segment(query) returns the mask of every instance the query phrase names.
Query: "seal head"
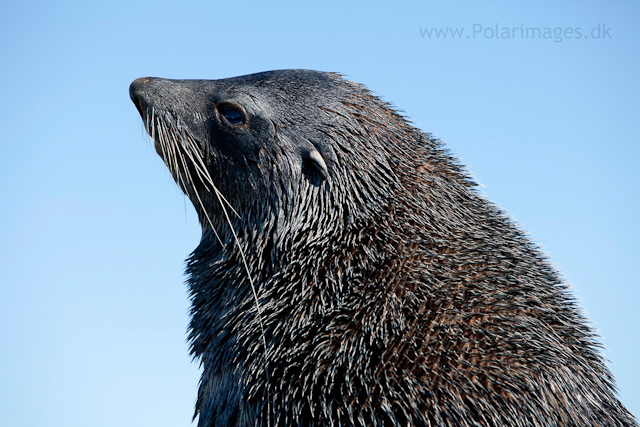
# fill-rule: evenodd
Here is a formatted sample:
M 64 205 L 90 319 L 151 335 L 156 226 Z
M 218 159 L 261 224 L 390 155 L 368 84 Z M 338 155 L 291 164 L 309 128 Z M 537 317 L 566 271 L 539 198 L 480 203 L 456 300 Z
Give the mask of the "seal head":
M 290 102 L 295 99 L 313 98 L 313 94 L 307 93 L 304 86 L 291 81 L 283 87 L 283 76 L 277 81 L 261 81 L 268 73 L 240 78 L 215 81 L 197 80 L 190 81 L 143 78 L 134 81 L 129 89 L 131 97 L 148 126 L 160 121 L 165 126 L 170 124 L 173 131 L 189 135 L 210 162 L 206 165 L 215 172 L 212 176 L 221 181 L 220 185 L 238 185 L 250 192 L 260 187 L 265 180 L 268 187 L 280 175 L 288 181 L 288 175 L 312 174 L 317 173 L 325 180 L 328 176 L 327 164 L 336 158 L 330 146 L 325 143 L 327 137 L 320 128 L 306 133 L 305 137 L 298 136 L 300 120 L 306 123 L 319 106 L 302 102 L 297 107 Z M 304 78 L 308 84 L 316 85 L 327 77 L 299 71 L 297 76 L 287 76 L 294 79 Z M 163 158 L 170 157 L 161 152 L 161 147 L 156 147 Z M 149 120 L 148 114 L 153 114 L 153 120 Z M 281 157 L 289 161 L 282 164 Z

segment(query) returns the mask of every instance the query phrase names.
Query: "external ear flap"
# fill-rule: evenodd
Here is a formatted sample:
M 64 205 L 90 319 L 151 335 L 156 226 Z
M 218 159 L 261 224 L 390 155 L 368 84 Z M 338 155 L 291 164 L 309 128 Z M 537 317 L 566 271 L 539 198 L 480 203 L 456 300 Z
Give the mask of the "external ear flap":
M 328 179 L 328 169 L 326 163 L 324 159 L 317 149 L 314 147 L 308 150 L 303 153 L 303 157 L 308 164 L 313 166 L 320 174 L 324 179 Z

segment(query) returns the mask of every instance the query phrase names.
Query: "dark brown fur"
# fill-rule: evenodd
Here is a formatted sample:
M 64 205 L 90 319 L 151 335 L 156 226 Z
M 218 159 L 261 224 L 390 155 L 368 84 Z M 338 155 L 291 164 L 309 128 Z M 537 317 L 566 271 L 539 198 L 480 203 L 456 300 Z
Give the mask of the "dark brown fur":
M 189 284 L 193 302 L 190 338 L 194 356 L 202 362 L 203 370 L 197 405 L 200 426 L 250 425 L 271 426 L 638 426 L 617 399 L 613 380 L 599 352 L 595 336 L 579 312 L 565 285 L 536 246 L 498 209 L 477 192 L 474 182 L 438 140 L 420 131 L 361 86 L 333 74 L 301 70 L 287 70 L 213 81 L 138 80 L 131 85 L 131 96 L 178 184 L 193 201 L 203 226 L 203 239 L 188 261 Z M 246 122 L 233 126 L 224 118 L 226 102 L 241 108 Z

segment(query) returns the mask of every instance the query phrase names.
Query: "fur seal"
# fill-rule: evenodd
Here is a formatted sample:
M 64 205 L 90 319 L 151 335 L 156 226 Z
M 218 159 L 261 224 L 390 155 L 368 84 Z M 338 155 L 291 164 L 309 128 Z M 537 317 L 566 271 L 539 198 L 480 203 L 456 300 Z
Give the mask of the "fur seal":
M 196 406 L 199 426 L 537 426 L 637 426 L 635 419 L 616 398 L 614 380 L 601 357 L 597 340 L 560 277 L 534 243 L 504 213 L 482 196 L 463 166 L 434 137 L 419 130 L 365 88 L 336 74 L 304 70 L 281 70 L 218 80 L 171 80 L 141 77 L 130 85 L 130 95 L 154 144 L 176 181 L 195 206 L 202 226 L 201 242 L 188 259 L 187 270 L 192 306 L 189 338 L 193 355 L 203 367 Z

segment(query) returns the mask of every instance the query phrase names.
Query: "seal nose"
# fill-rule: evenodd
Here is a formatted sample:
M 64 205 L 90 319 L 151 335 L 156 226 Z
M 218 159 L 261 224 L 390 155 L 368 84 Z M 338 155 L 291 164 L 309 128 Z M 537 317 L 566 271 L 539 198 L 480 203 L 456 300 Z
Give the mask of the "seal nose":
M 147 77 L 137 79 L 132 82 L 129 89 L 129 93 L 130 97 L 140 114 L 143 115 L 144 109 L 142 103 L 142 96 L 144 92 L 145 87 L 151 79 Z
M 150 77 L 142 77 L 144 78 L 139 78 L 133 81 L 130 86 L 129 91 L 130 96 L 133 102 L 137 102 L 136 101 L 143 90 L 144 86 L 150 81 Z

